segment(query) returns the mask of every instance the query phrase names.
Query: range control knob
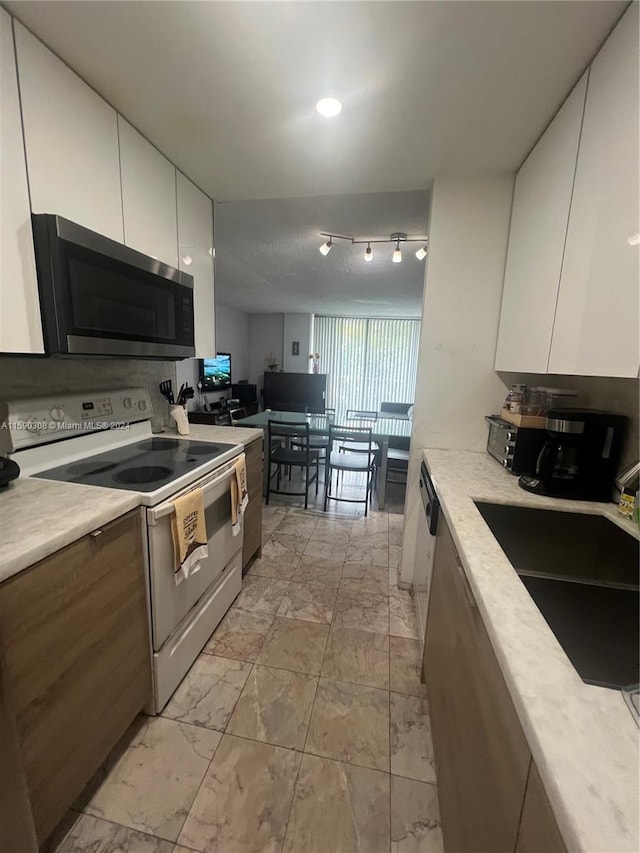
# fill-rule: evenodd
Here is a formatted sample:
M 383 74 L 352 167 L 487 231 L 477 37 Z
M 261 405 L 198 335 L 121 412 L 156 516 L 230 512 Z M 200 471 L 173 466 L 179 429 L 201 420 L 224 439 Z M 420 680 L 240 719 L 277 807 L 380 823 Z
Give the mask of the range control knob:
M 145 399 L 141 399 L 138 404 L 138 406 L 141 411 L 145 411 L 147 408 L 147 402 Z
M 54 406 L 50 411 L 51 418 L 58 423 L 64 419 L 64 410 L 60 407 Z
M 123 400 L 123 404 L 126 409 L 130 409 L 132 406 L 132 401 L 131 397 L 125 397 Z

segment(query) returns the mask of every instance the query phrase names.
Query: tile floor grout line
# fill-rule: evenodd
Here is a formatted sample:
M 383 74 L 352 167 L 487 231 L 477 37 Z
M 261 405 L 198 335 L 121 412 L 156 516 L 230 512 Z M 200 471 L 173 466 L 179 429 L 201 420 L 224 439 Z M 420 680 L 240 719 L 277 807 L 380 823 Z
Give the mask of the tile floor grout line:
M 320 680 L 320 676 L 324 663 L 324 659 L 330 631 L 330 625 L 326 635 L 322 658 L 316 682 L 313 700 L 311 704 L 309 719 L 301 752 L 301 756 L 294 783 L 292 796 L 287 818 L 283 842 L 281 848 L 282 852 L 285 847 L 295 800 L 302 764 L 306 751 L 306 747 L 317 696 Z
M 388 736 L 389 740 L 389 822 L 389 851 L 391 851 L 392 837 L 392 782 L 393 782 L 391 773 L 392 767 L 392 728 L 391 705 L 391 640 L 389 640 L 389 718 L 389 732 Z
M 221 736 L 204 773 L 193 798 L 186 811 L 186 814 L 174 842 L 174 846 L 179 845 L 179 839 L 200 791 L 208 774 L 215 757 L 224 737 L 224 732 L 218 732 Z M 186 849 L 193 849 L 189 847 Z
M 329 755 L 311 751 L 305 750 L 302 756 L 306 755 L 325 760 L 336 762 L 352 768 L 358 768 L 383 774 L 390 778 L 392 775 L 389 770 L 382 770 L 378 767 L 373 767 L 369 765 L 355 763 L 343 759 L 339 759 Z M 410 779 L 413 781 L 420 781 L 418 780 Z M 410 778 L 408 777 L 400 777 L 403 778 Z
M 209 729 L 203 726 L 196 726 L 195 724 L 187 723 L 189 725 L 194 725 L 194 727 L 214 731 L 221 735 L 201 780 L 197 788 L 194 796 L 188 808 L 184 819 L 181 825 L 176 840 L 173 842 L 176 846 L 181 833 L 191 812 L 193 806 L 215 758 L 215 756 L 226 733 L 226 729 L 242 692 L 253 670 L 254 664 L 252 663 L 249 672 L 238 697 L 235 702 L 222 731 L 218 729 Z
M 134 832 L 156 840 L 165 841 L 170 844 L 176 845 L 177 841 L 166 837 L 157 835 L 144 830 L 126 825 L 102 816 L 83 811 L 77 812 L 78 818 L 61 841 L 51 853 L 59 853 L 71 833 L 77 824 L 82 818 L 86 817 L 101 821 L 123 829 L 129 832 Z M 49 853 L 46 846 L 47 842 L 46 840 L 40 848 L 41 853 Z M 70 807 L 69 811 L 73 810 Z

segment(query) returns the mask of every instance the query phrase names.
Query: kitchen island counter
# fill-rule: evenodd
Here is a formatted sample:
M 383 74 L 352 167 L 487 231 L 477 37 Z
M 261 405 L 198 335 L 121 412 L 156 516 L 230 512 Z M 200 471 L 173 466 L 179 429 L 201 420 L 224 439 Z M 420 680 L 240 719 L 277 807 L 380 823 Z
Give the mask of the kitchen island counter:
M 618 516 L 616 505 L 552 499 L 528 493 L 518 487 L 517 478 L 507 473 L 487 454 L 468 451 L 425 449 L 424 457 L 496 656 L 567 849 L 589 853 L 619 853 L 639 850 L 638 825 L 638 729 L 620 691 L 583 683 L 475 505 L 476 501 L 603 515 L 638 539 L 638 526 Z

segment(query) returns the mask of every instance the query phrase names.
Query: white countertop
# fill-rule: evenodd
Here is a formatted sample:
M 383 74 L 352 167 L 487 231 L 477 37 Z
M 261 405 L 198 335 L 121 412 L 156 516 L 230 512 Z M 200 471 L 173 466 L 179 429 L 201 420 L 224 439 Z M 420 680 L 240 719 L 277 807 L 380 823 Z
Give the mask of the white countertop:
M 7 580 L 26 568 L 140 505 L 140 492 L 129 491 L 24 477 L 19 477 L 0 491 L 0 582 Z M 210 426 L 191 424 L 191 434 L 180 438 L 247 445 L 263 436 L 261 429 Z
M 31 565 L 140 505 L 140 494 L 133 492 L 24 477 L 19 477 L 0 491 L 0 583 Z
M 618 515 L 617 505 L 560 500 L 533 495 L 519 488 L 516 477 L 505 472 L 488 454 L 468 451 L 425 449 L 425 459 L 516 710 L 568 850 L 589 853 L 636 853 L 640 849 L 638 804 L 639 792 L 638 729 L 620 691 L 588 685 L 582 682 L 475 505 L 473 500 L 603 515 L 638 538 L 638 526 Z

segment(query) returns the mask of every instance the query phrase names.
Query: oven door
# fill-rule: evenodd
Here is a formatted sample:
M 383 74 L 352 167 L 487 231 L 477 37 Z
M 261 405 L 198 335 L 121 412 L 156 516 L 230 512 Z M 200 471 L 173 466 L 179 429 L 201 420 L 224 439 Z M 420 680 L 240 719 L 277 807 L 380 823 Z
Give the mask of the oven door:
M 193 280 L 191 276 L 58 216 L 39 214 L 32 216 L 44 334 L 47 354 L 131 356 L 135 357 L 176 359 L 195 356 L 194 340 Z
M 214 584 L 221 583 L 226 569 L 233 558 L 242 549 L 243 531 L 235 537 L 232 532 L 231 509 L 231 481 L 233 474 L 233 466 L 240 456 L 181 493 L 202 487 L 204 493 L 205 515 L 208 543 L 208 557 L 201 561 L 199 570 L 181 581 L 179 585 L 175 583 L 172 529 L 173 502 L 169 500 L 156 507 L 147 510 L 147 518 L 150 570 L 150 583 L 153 648 L 157 652 L 172 632 L 197 602 Z

